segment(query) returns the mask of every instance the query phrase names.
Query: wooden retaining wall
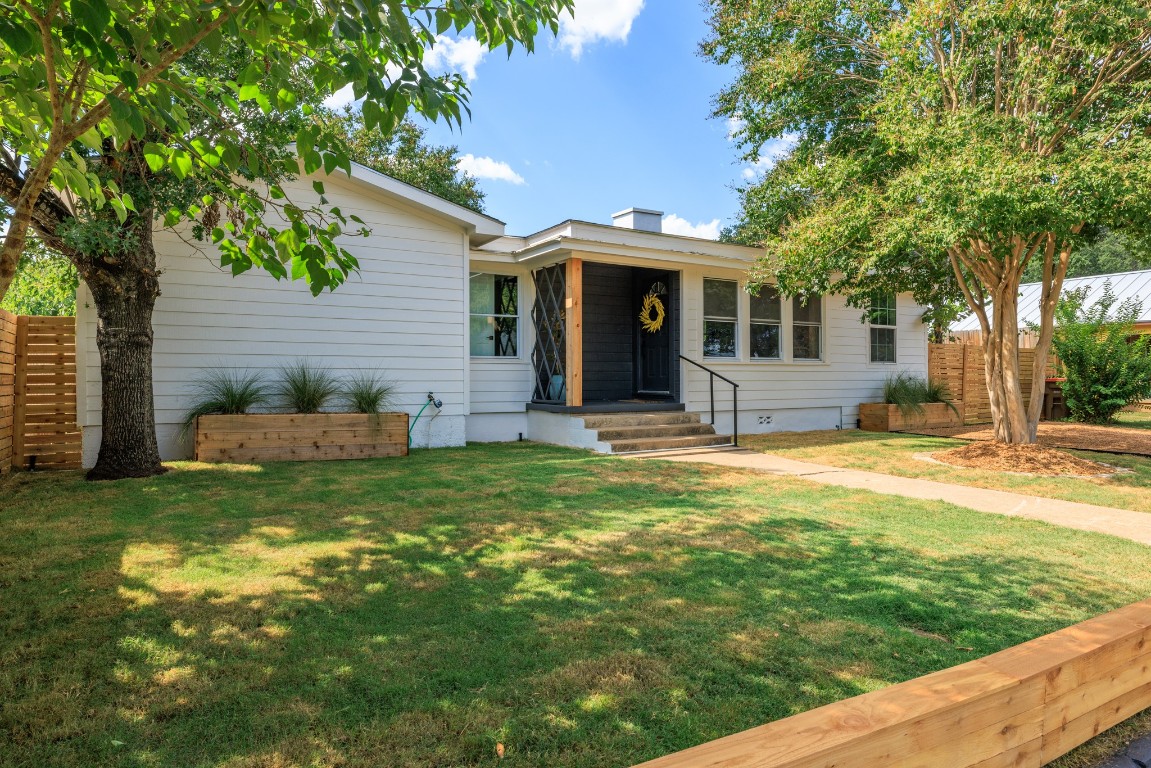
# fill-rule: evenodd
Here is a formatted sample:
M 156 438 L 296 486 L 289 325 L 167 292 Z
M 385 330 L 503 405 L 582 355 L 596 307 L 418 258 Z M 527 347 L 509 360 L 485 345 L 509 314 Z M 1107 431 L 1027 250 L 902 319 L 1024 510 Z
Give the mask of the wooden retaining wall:
M 880 766 L 887 768 L 1038 768 L 1151 705 L 1151 600 L 1147 600 L 978 660 L 797 715 L 642 764 L 644 768 L 858 768 Z
M 16 340 L 16 316 L 0 309 L 0 474 L 8 473 L 12 465 L 14 409 L 15 364 Z
M 989 395 L 986 383 L 982 345 L 974 344 L 953 344 L 929 344 L 928 373 L 929 377 L 943 381 L 947 384 L 953 402 L 963 415 L 964 424 L 977 424 L 990 422 L 992 418 Z M 1035 355 L 1034 349 L 1020 349 L 1019 354 L 1023 394 L 1026 401 L 1030 397 Z
M 13 412 L 11 466 L 22 469 L 75 469 L 81 466 L 81 434 L 77 425 L 77 386 L 75 317 L 17 316 L 15 320 L 15 361 L 12 387 Z

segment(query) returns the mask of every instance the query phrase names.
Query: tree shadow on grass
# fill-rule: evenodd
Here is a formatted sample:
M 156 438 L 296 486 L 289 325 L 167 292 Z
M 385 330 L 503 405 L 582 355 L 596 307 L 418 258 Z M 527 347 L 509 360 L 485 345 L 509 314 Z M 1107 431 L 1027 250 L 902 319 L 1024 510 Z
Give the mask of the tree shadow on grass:
M 123 505 L 110 510 L 120 533 L 95 532 L 91 539 L 113 567 L 60 572 L 65 589 L 90 588 L 91 615 L 73 616 L 44 590 L 60 563 L 25 564 L 28 581 L 15 585 L 23 606 L 6 612 L 15 642 L 0 659 L 26 658 L 38 672 L 6 679 L 0 754 L 13 765 L 474 765 L 495 761 L 495 743 L 507 745 L 506 763 L 522 765 L 622 766 L 984 655 L 1133 598 L 1135 587 L 1122 588 L 1025 547 L 1041 539 L 1038 525 L 1013 522 L 999 533 L 1007 548 L 970 537 L 979 515 L 944 510 L 939 531 L 912 538 L 889 534 L 887 499 L 807 486 L 664 465 L 609 462 L 563 451 L 505 449 L 447 468 L 431 479 L 419 464 L 395 470 L 379 464 L 270 469 L 258 485 L 220 486 L 200 477 L 161 479 L 154 487 L 172 503 L 159 510 Z M 1089 546 L 1103 538 L 1070 533 Z

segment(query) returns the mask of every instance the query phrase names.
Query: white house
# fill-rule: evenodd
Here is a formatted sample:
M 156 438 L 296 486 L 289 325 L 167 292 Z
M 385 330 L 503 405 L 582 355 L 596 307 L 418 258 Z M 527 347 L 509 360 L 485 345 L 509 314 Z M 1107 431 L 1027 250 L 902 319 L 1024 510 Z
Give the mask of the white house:
M 162 292 L 155 309 L 154 389 L 162 457 L 171 460 L 190 456 L 190 445 L 177 437 L 193 381 L 209 368 L 269 369 L 302 357 L 335 370 L 378 369 L 398 384 L 400 406 L 414 417 L 432 392 L 442 408 L 429 407 L 412 429 L 416 447 L 453 446 L 475 441 L 531 439 L 610 450 L 659 446 L 619 440 L 662 437 L 677 445 L 726 443 L 737 412 L 739 432 L 855 428 L 859 403 L 875 400 L 892 369 L 927 372 L 927 337 L 921 310 L 909 296 L 887 297 L 870 325 L 836 296 L 805 302 L 780 298 L 768 288 L 755 298 L 743 290 L 747 267 L 759 256 L 757 249 L 660 233 L 660 213 L 630 208 L 607 225 L 570 220 L 527 237 L 506 236 L 503 223 L 357 165 L 353 175 L 324 178 L 329 202 L 363 219 L 372 230 L 370 238 L 348 238 L 361 270 L 336 291 L 313 298 L 299 283 L 279 282 L 257 270 L 235 277 L 219 266 L 218 254 L 163 230 L 156 232 Z M 94 463 L 100 438 L 100 376 L 92 298 L 82 286 L 78 299 L 79 418 L 84 437 L 85 466 Z M 291 185 L 296 198 L 314 196 L 309 178 Z M 733 409 L 733 388 L 725 379 L 738 384 L 738 409 Z M 640 418 L 605 415 L 646 413 Z

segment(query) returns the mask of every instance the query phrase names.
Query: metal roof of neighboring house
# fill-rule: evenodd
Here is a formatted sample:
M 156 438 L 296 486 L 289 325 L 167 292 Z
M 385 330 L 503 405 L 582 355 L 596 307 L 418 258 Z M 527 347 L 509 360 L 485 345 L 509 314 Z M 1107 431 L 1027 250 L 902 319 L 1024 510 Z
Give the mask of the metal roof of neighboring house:
M 1142 310 L 1137 322 L 1144 323 L 1151 323 L 1151 270 L 1143 270 L 1122 273 L 1065 279 L 1064 285 L 1064 295 L 1070 291 L 1085 287 L 1089 288 L 1087 303 L 1089 307 L 1101 296 L 1104 283 L 1109 280 L 1118 303 L 1133 297 L 1142 302 Z M 1021 330 L 1026 328 L 1029 323 L 1038 323 L 1040 319 L 1039 306 L 1041 295 L 1041 283 L 1028 283 L 1020 286 L 1020 293 L 1018 311 Z M 955 332 L 979 329 L 978 320 L 972 315 L 959 321 L 952 326 L 951 330 Z

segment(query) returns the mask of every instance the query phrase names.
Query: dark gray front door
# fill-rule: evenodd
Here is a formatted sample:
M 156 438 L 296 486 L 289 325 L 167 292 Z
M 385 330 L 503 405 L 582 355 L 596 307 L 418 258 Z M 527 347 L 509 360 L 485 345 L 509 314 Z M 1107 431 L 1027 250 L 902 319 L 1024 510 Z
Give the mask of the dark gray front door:
M 673 343 L 673 311 L 670 273 L 636 270 L 635 277 L 635 310 L 637 334 L 636 355 L 636 387 L 638 395 L 670 396 L 672 387 Z M 660 320 L 658 329 L 653 329 L 652 322 Z

